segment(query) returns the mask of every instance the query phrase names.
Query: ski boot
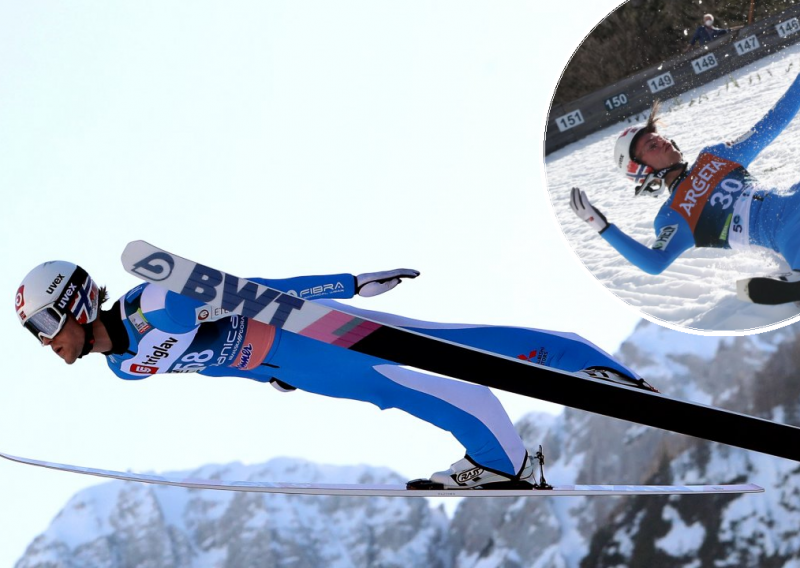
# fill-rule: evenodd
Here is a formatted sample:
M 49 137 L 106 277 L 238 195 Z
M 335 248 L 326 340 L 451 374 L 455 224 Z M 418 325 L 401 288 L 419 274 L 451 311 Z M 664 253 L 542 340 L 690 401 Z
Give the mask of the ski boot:
M 800 301 L 800 271 L 795 270 L 791 272 L 769 276 L 754 277 L 737 281 L 737 297 L 741 300 L 763 305 L 776 305 Z
M 589 367 L 578 372 L 577 374 L 591 378 L 603 380 L 623 385 L 635 387 L 654 392 L 660 392 L 656 388 L 651 385 L 641 378 L 633 378 L 623 374 L 613 369 L 605 367 Z
M 552 488 L 544 480 L 543 467 L 544 459 L 541 446 L 533 458 L 527 451 L 521 470 L 514 476 L 487 468 L 476 463 L 468 456 L 451 465 L 450 469 L 432 474 L 430 479 L 417 479 L 407 483 L 407 489 L 431 490 L 452 489 L 548 489 Z M 536 480 L 534 458 L 538 462 L 540 469 L 540 481 Z

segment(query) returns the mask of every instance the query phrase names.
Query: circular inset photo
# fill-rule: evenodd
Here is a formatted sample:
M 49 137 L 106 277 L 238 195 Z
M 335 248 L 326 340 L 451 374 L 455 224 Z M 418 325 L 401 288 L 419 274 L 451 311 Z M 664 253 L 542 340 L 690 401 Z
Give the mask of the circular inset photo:
M 545 161 L 548 188 L 555 213 L 569 243 L 589 271 L 606 287 L 649 319 L 680 330 L 718 334 L 740 334 L 773 329 L 800 320 L 800 116 L 800 7 L 767 1 L 743 10 L 741 3 L 671 3 L 647 0 L 623 4 L 603 20 L 582 42 L 566 67 L 553 96 L 546 130 Z

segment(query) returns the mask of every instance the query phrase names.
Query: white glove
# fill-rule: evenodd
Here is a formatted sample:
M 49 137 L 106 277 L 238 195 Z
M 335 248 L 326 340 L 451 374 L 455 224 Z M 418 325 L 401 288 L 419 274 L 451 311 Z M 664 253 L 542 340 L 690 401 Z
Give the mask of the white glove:
M 378 295 L 388 291 L 400 284 L 402 278 L 416 278 L 421 272 L 410 269 L 394 269 L 394 270 L 371 273 L 366 273 L 356 276 L 356 291 L 358 295 L 365 297 L 370 297 Z
M 601 232 L 605 230 L 609 225 L 605 216 L 598 210 L 593 207 L 589 201 L 586 193 L 578 188 L 572 188 L 570 203 L 571 208 L 579 218 L 588 223 L 596 231 Z

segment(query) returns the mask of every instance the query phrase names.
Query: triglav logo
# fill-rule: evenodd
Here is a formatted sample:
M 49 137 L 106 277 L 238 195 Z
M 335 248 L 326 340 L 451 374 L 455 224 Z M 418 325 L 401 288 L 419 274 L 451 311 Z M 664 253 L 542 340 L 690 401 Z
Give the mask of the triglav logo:
M 138 275 L 148 280 L 155 281 L 161 281 L 165 280 L 171 275 L 174 268 L 174 259 L 169 255 L 162 252 L 157 252 L 150 255 L 144 259 L 134 264 L 132 271 Z

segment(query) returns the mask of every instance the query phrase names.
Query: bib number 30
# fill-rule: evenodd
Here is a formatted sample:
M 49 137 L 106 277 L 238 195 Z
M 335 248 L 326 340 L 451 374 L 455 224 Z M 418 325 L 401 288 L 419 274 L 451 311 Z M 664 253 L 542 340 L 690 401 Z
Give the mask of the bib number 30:
M 734 202 L 735 198 L 732 194 L 737 193 L 743 189 L 744 185 L 742 182 L 734 179 L 725 179 L 717 186 L 724 191 L 718 191 L 713 194 L 710 199 L 710 204 L 713 206 L 721 206 L 722 209 L 728 209 Z

